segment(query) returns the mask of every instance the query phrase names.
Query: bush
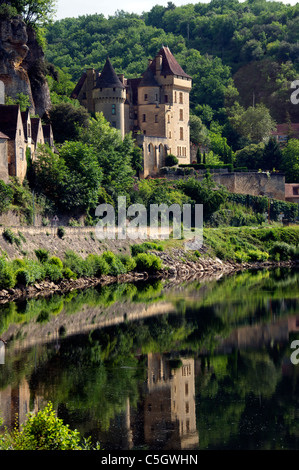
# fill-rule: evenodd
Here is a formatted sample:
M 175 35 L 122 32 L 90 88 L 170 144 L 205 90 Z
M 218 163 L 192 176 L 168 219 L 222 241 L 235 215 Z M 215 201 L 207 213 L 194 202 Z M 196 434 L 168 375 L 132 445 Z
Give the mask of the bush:
M 82 450 L 90 448 L 90 441 L 85 441 L 85 443 L 81 444 L 82 440 L 78 431 L 69 429 L 69 425 L 64 425 L 62 420 L 56 417 L 55 412 L 52 408 L 52 404 L 49 403 L 44 410 L 39 411 L 36 415 L 30 413 L 27 420 L 20 430 L 15 430 L 9 440 L 11 441 L 10 447 L 14 450 L 47 450 L 51 451 L 68 450 Z M 97 444 L 97 450 L 100 448 Z
M 93 276 L 100 277 L 101 275 L 105 275 L 109 273 L 110 269 L 110 267 L 106 260 L 105 260 L 103 256 L 93 254 L 89 254 L 85 261 L 85 271 L 88 276 Z
M 68 268 L 75 273 L 80 277 L 85 275 L 86 269 L 86 267 L 83 259 L 76 253 L 71 250 L 67 250 L 65 254 L 64 261 L 64 268 Z
M 3 236 L 5 240 L 11 244 L 13 244 L 15 240 L 15 235 L 10 228 L 5 228 L 3 232 Z
M 63 263 L 60 259 L 59 257 L 54 256 L 50 258 L 48 262 L 51 264 L 52 264 L 58 267 L 58 268 L 62 270 L 63 268 Z
M 15 276 L 12 268 L 10 264 L 2 257 L 0 259 L 0 287 L 1 289 L 5 289 L 14 287 L 15 283 Z
M 57 233 L 58 237 L 62 239 L 65 235 L 65 228 L 61 226 L 59 228 L 58 226 Z
M 143 253 L 149 250 L 152 250 L 163 251 L 163 246 L 152 242 L 145 242 L 141 244 L 136 244 L 131 246 L 131 252 L 133 256 L 135 256 L 139 253 Z
M 41 248 L 35 250 L 35 253 L 38 259 L 41 263 L 44 263 L 48 261 L 49 257 L 49 251 L 47 249 Z
M 160 270 L 162 267 L 162 263 L 161 259 L 156 256 L 152 254 L 144 253 L 139 253 L 135 258 L 136 266 L 136 270 L 140 272 L 140 271 L 153 272 Z
M 271 258 L 276 260 L 277 261 L 284 261 L 289 260 L 296 257 L 295 256 L 297 251 L 296 247 L 285 242 L 275 242 L 272 246 L 269 252 Z
M 68 268 L 64 268 L 62 272 L 63 278 L 68 279 L 75 279 L 77 278 L 77 274 L 72 271 L 72 270 Z
M 250 261 L 265 261 L 269 258 L 269 254 L 266 252 L 265 252 L 258 250 L 249 250 L 247 254 L 249 262 Z
M 126 272 L 130 272 L 133 271 L 136 267 L 136 263 L 135 259 L 128 255 L 120 255 L 119 258 L 124 266 L 125 266 Z
M 30 275 L 27 269 L 25 268 L 21 268 L 17 270 L 15 274 L 16 279 L 16 283 L 19 285 L 26 286 L 30 284 Z
M 55 264 L 48 262 L 44 264 L 45 270 L 45 277 L 54 282 L 55 282 L 59 281 L 63 276 L 62 269 L 58 266 Z
M 165 166 L 168 167 L 168 166 L 171 167 L 177 165 L 179 161 L 177 157 L 171 154 L 170 154 L 165 157 Z
M 109 267 L 109 274 L 113 276 L 117 276 L 118 275 L 123 274 L 127 271 L 125 267 L 122 263 L 119 257 L 118 257 L 113 253 L 109 251 L 103 253 L 103 259 L 108 263 Z

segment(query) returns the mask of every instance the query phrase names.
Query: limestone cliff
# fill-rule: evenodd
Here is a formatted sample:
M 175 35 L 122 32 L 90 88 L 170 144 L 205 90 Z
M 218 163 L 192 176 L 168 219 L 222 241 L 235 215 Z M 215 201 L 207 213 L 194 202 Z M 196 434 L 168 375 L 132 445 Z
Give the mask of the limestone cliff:
M 29 97 L 31 104 L 31 112 L 37 114 L 42 117 L 51 107 L 50 95 L 45 75 L 46 69 L 43 50 L 38 44 L 34 30 L 30 27 L 27 27 L 20 16 L 10 18 L 0 18 L 0 80 L 4 82 L 6 95 L 15 99 L 19 93 L 23 93 Z

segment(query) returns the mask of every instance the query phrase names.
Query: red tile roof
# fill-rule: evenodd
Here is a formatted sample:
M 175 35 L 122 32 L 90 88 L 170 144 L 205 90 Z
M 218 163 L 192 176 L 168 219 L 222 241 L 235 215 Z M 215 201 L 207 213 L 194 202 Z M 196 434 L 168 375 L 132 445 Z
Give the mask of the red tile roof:
M 287 124 L 289 123 L 285 123 L 281 124 L 278 124 L 275 131 L 272 132 L 272 135 L 289 135 L 290 132 L 295 135 L 294 136 L 298 138 L 299 136 L 299 123 L 295 123 Z

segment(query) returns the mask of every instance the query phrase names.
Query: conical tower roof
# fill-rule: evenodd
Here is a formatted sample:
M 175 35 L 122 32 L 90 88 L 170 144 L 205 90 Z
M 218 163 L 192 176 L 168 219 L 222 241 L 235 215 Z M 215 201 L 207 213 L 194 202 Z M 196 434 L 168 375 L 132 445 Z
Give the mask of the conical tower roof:
M 161 75 L 175 75 L 186 78 L 191 79 L 191 77 L 185 72 L 184 71 L 175 58 L 168 47 L 167 46 L 163 46 L 159 51 L 157 56 L 162 56 L 162 62 Z M 151 65 L 150 66 L 150 67 L 155 74 L 155 60 L 153 60 Z
M 108 57 L 101 73 L 98 77 L 96 83 L 96 88 L 125 88 L 125 87 L 117 75 L 111 63 L 109 58 Z

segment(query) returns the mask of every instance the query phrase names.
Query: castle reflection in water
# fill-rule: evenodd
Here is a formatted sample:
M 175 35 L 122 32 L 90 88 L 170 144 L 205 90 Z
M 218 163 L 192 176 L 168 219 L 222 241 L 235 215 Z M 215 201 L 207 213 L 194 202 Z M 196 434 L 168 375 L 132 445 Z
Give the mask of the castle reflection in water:
M 113 435 L 109 436 L 117 447 L 131 449 L 136 445 L 135 438 L 136 431 L 136 442 L 140 433 L 140 426 L 142 426 L 142 441 L 148 445 L 156 447 L 157 443 L 163 448 L 174 449 L 190 449 L 198 447 L 198 434 L 196 430 L 195 397 L 195 362 L 193 358 L 182 358 L 171 360 L 163 355 L 150 353 L 147 357 L 148 361 L 147 368 L 147 380 L 143 396 L 139 403 L 138 420 L 135 411 L 130 409 L 130 401 L 127 397 L 126 410 L 118 418 L 118 431 L 116 437 L 113 431 L 115 425 L 111 426 Z M 33 400 L 28 382 L 25 378 L 15 387 L 9 386 L 0 391 L 0 408 L 3 421 L 2 430 L 5 426 L 9 430 L 24 423 L 28 412 L 36 412 L 44 407 L 46 403 L 42 396 L 35 395 Z

